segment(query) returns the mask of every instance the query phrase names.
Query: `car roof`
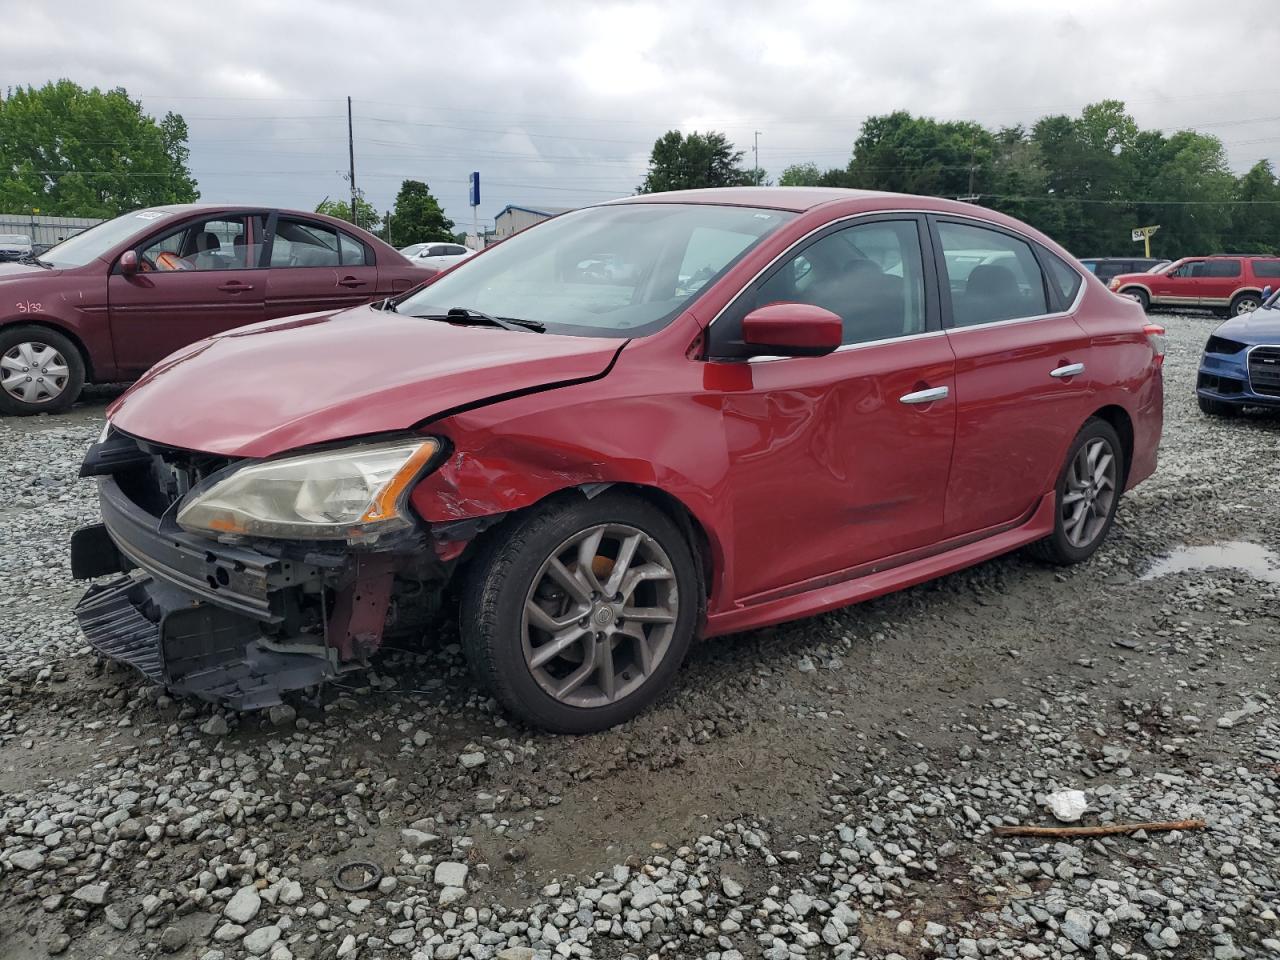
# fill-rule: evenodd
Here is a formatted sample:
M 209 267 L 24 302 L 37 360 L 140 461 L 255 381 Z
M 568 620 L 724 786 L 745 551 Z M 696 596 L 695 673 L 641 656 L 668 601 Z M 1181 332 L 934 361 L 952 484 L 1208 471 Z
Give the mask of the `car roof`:
M 759 207 L 798 212 L 804 212 L 828 203 L 862 200 L 869 201 L 897 198 L 912 209 L 925 209 L 943 212 L 971 212 L 976 208 L 972 204 L 943 198 L 869 190 L 821 187 L 765 187 L 744 186 L 738 187 L 706 188 L 635 195 L 605 202 L 601 205 L 641 203 L 685 203 Z

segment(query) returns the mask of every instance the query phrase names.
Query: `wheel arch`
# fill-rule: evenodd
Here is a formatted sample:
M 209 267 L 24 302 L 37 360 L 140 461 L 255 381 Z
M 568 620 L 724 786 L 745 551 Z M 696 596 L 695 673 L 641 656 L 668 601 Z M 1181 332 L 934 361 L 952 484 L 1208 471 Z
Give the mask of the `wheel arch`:
M 489 543 L 502 536 L 515 520 L 545 507 L 551 502 L 574 497 L 589 499 L 607 490 L 619 491 L 653 505 L 672 520 L 688 540 L 696 564 L 698 578 L 703 590 L 699 613 L 700 625 L 714 589 L 716 577 L 724 568 L 717 561 L 717 547 L 707 529 L 691 508 L 676 496 L 654 485 L 627 481 L 585 483 L 563 487 L 504 514 L 496 523 L 486 526 L 467 546 L 463 558 L 464 564 L 482 552 Z
M 1107 423 L 1115 430 L 1121 441 L 1124 458 L 1124 472 L 1120 486 L 1122 490 L 1126 488 L 1133 457 L 1135 439 L 1133 422 L 1131 416 L 1125 408 L 1117 404 L 1109 404 L 1098 409 L 1091 415 L 1090 419 L 1099 419 Z
M 84 342 L 72 329 L 43 316 L 36 318 L 30 315 L 0 319 L 0 332 L 19 327 L 31 327 L 49 330 L 69 339 L 79 352 L 85 370 L 85 383 L 96 383 L 91 355 Z

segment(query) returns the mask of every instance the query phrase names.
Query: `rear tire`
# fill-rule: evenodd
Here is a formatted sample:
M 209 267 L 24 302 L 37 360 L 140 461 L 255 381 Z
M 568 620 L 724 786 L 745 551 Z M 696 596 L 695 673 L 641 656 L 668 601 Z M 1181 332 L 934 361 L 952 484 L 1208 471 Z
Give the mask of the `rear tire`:
M 472 563 L 463 590 L 460 618 L 463 649 L 473 671 L 506 709 L 528 723 L 553 732 L 581 734 L 604 730 L 636 716 L 668 688 L 688 651 L 703 605 L 698 568 L 689 542 L 668 515 L 646 501 L 614 490 L 589 499 L 576 495 L 561 497 L 492 532 L 488 543 Z
M 85 362 L 78 348 L 63 334 L 45 327 L 26 325 L 7 327 L 0 331 L 0 414 L 26 416 L 44 413 L 59 413 L 67 411 L 79 396 L 85 380 Z
M 1251 293 L 1242 293 L 1233 299 L 1230 305 L 1228 315 L 1232 317 L 1241 315 L 1252 311 L 1258 309 L 1261 304 L 1261 299 L 1259 295 Z
M 1228 418 L 1238 417 L 1241 411 L 1239 405 L 1206 397 L 1198 396 L 1197 400 L 1202 413 L 1209 416 Z
M 1076 436 L 1069 449 L 1055 488 L 1055 522 L 1053 534 L 1030 546 L 1031 553 L 1042 561 L 1057 565 L 1067 565 L 1081 562 L 1093 554 L 1104 541 L 1112 525 L 1120 499 L 1125 471 L 1125 455 L 1119 436 L 1110 424 L 1098 418 L 1090 418 Z

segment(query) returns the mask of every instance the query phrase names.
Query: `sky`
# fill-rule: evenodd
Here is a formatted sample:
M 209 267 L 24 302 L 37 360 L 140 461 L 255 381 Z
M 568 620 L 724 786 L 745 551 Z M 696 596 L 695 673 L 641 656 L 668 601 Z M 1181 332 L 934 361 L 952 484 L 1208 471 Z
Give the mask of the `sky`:
M 846 164 L 863 118 L 900 109 L 941 119 L 971 119 L 993 126 L 1032 122 L 1046 113 L 1071 113 L 1102 98 L 1122 99 L 1143 128 L 1194 129 L 1220 136 L 1236 171 L 1280 154 L 1280 88 L 1270 55 L 1280 30 L 1272 0 L 1239 0 L 1218 8 L 1200 2 L 956 0 L 690 0 L 654 2 L 472 0 L 467 3 L 389 0 L 236 0 L 157 7 L 116 0 L 0 1 L 0 89 L 66 77 L 86 86 L 123 87 L 157 117 L 173 109 L 190 123 L 191 166 L 204 200 L 311 208 L 324 197 L 347 198 L 347 96 L 352 97 L 357 185 L 379 210 L 388 210 L 403 178 L 425 179 L 460 228 L 472 225 L 466 176 L 481 171 L 480 223 L 488 223 L 506 205 L 573 207 L 635 192 L 654 139 L 668 130 L 723 130 L 751 162 L 757 130 L 760 166 L 774 179 L 789 164 L 811 160 L 824 168 Z

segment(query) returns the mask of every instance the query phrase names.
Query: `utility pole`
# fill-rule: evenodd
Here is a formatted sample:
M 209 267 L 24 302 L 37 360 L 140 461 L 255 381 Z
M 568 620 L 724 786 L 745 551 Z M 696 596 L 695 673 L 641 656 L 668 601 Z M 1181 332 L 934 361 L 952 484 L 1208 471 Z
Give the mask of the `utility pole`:
M 351 195 L 351 221 L 358 226 L 357 209 L 357 190 L 355 176 L 353 128 L 352 121 L 352 98 L 347 96 L 348 118 L 349 175 Z
M 754 172 L 753 180 L 756 186 L 760 185 L 760 178 L 761 174 L 758 155 L 758 139 L 761 131 L 754 131 L 754 144 L 753 148 L 754 156 Z

